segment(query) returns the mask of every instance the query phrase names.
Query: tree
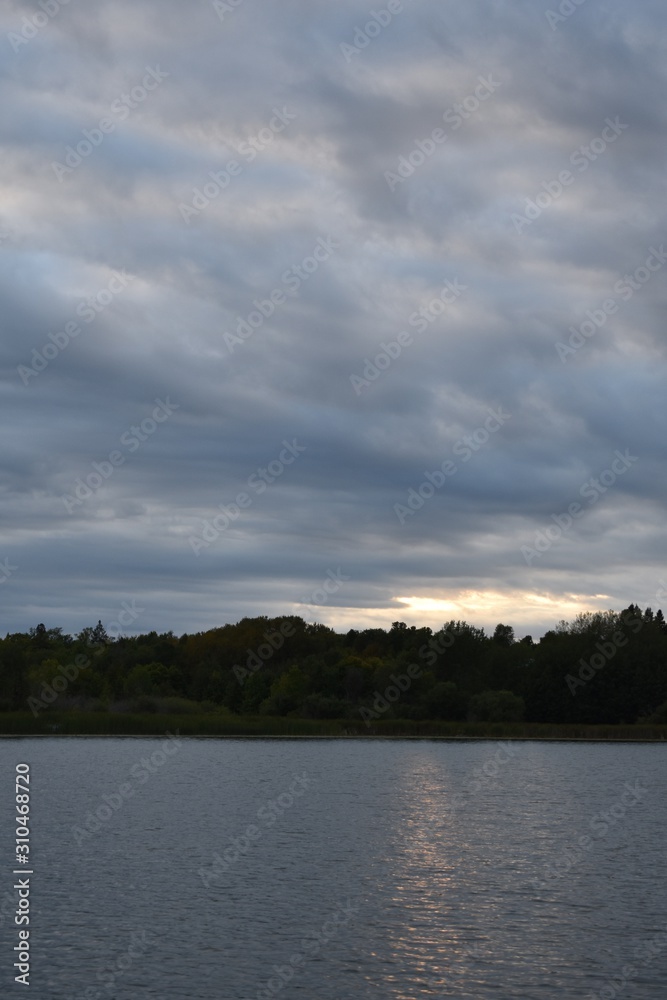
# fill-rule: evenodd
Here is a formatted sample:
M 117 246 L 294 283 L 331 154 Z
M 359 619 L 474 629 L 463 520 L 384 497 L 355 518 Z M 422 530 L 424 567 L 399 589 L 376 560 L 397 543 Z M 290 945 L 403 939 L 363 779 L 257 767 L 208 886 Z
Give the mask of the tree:
M 425 693 L 422 699 L 422 704 L 425 711 L 424 718 L 451 720 L 460 720 L 465 718 L 465 698 L 458 692 L 456 684 L 449 682 L 437 682 Z
M 77 638 L 87 646 L 97 648 L 109 644 L 111 641 L 100 619 L 95 627 L 86 627 L 78 634 Z
M 271 686 L 270 695 L 260 706 L 261 714 L 278 715 L 284 715 L 300 706 L 305 696 L 307 688 L 307 679 L 298 666 L 292 665 L 287 672 L 282 674 Z
M 470 721 L 497 722 L 518 722 L 523 720 L 525 711 L 524 699 L 509 691 L 504 690 L 496 691 L 487 690 L 471 698 L 469 713 Z
M 24 651 L 17 642 L 8 638 L 0 644 L 0 687 L 1 693 L 0 708 L 11 711 L 25 709 L 30 691 L 27 665 Z
M 645 721 L 649 723 L 664 725 L 667 724 L 667 700 L 660 705 L 658 707 L 653 714 L 648 717 Z
M 498 624 L 495 629 L 493 637 L 494 642 L 500 645 L 507 646 L 511 646 L 515 640 L 513 627 L 501 624 Z

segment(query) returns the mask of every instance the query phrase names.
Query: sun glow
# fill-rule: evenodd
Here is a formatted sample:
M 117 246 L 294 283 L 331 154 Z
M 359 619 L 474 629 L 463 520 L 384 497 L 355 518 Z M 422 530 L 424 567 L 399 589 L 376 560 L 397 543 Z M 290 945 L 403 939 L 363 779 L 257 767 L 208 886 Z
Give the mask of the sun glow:
M 408 610 L 416 612 L 432 612 L 453 613 L 459 610 L 459 606 L 456 602 L 427 597 L 396 597 L 398 602 L 407 606 Z
M 510 592 L 465 590 L 447 597 L 442 594 L 405 596 L 393 598 L 390 607 L 323 607 L 316 619 L 341 632 L 351 628 L 389 628 L 393 621 L 400 620 L 411 626 L 427 626 L 437 631 L 449 620 L 462 620 L 492 633 L 497 623 L 512 625 L 518 638 L 527 633 L 537 638 L 547 630 L 554 627 L 561 619 L 570 620 L 585 611 L 607 610 L 613 602 L 609 595 L 599 594 L 554 593 L 516 590 Z

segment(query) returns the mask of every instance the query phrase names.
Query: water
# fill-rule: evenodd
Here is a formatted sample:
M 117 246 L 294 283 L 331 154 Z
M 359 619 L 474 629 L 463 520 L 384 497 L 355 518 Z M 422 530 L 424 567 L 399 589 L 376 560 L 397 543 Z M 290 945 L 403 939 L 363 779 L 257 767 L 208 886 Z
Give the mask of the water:
M 616 997 L 663 1000 L 667 993 L 665 747 L 660 745 L 400 741 L 214 740 L 28 738 L 2 740 L 2 898 L 13 885 L 13 776 L 16 762 L 29 762 L 32 774 L 31 981 L 32 1000 L 134 1000 L 139 997 L 241 1000 L 278 996 L 286 1000 L 465 998 L 484 1000 Z M 18 929 L 5 914 L 0 931 L 2 995 L 21 995 L 11 967 Z

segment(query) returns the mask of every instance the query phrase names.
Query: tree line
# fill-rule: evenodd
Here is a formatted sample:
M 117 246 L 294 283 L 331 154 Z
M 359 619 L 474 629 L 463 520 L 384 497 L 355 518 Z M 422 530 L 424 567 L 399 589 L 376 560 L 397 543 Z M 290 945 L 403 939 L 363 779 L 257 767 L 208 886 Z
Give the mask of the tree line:
M 608 724 L 630 724 L 641 721 L 667 723 L 667 628 L 662 611 L 630 604 L 625 610 L 581 613 L 571 622 L 562 621 L 535 643 L 530 636 L 517 641 L 511 626 L 498 623 L 492 635 L 464 621 L 451 620 L 437 630 L 394 622 L 390 629 L 372 628 L 338 633 L 323 624 L 308 623 L 298 616 L 248 618 L 204 632 L 175 636 L 172 632 L 110 638 L 101 622 L 74 635 L 39 624 L 25 633 L 8 634 L 0 642 L 0 712 L 70 710 L 133 712 L 220 712 L 243 716 L 280 716 L 315 719 L 385 719 Z

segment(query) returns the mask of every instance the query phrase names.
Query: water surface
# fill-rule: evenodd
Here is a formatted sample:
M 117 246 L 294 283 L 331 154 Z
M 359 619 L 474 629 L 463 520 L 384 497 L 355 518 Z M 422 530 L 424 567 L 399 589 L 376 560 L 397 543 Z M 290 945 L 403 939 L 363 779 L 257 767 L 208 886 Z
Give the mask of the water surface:
M 0 740 L 7 803 L 11 805 L 14 764 L 26 760 L 32 767 L 33 858 L 31 939 L 33 956 L 30 995 L 35 1000 L 156 998 L 245 1000 L 276 996 L 314 1000 L 442 997 L 550 1000 L 596 995 L 662 1000 L 667 996 L 665 837 L 667 812 L 664 746 L 641 744 L 609 744 L 251 739 L 185 739 L 180 742 L 133 738 L 29 738 Z M 17 992 L 10 966 L 16 928 L 5 918 L 0 933 L 4 984 Z M 14 832 L 11 810 L 2 809 L 3 872 L 11 872 Z M 2 896 L 13 883 L 5 874 Z

